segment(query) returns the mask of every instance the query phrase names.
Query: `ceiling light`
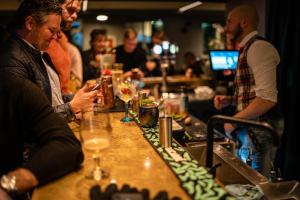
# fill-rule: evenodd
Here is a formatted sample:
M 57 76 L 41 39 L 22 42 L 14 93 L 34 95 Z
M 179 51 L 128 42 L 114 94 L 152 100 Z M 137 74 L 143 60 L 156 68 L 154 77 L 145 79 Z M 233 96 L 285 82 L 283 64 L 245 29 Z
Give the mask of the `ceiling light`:
M 179 12 L 182 13 L 188 10 L 198 6 L 204 3 L 200 2 L 202 1 L 197 1 L 192 3 L 191 3 L 180 8 L 179 7 Z
M 99 15 L 95 18 L 99 21 L 107 21 L 108 20 L 108 16 L 106 15 Z

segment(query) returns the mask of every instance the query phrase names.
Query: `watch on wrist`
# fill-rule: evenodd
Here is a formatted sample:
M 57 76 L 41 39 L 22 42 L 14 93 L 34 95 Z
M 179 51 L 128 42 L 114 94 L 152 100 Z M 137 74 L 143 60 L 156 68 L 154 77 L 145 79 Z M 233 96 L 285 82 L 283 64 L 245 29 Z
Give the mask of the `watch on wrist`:
M 4 176 L 1 176 L 0 181 L 0 187 L 5 191 L 12 197 L 16 197 L 17 195 L 16 178 L 15 176 L 6 175 L 2 175 Z

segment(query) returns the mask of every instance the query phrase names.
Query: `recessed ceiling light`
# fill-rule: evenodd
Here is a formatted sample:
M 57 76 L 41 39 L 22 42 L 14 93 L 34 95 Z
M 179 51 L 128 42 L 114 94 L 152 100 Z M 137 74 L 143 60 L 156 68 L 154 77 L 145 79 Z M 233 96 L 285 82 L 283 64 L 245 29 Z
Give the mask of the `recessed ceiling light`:
M 99 21 L 107 21 L 108 20 L 108 16 L 106 15 L 99 15 L 95 18 Z

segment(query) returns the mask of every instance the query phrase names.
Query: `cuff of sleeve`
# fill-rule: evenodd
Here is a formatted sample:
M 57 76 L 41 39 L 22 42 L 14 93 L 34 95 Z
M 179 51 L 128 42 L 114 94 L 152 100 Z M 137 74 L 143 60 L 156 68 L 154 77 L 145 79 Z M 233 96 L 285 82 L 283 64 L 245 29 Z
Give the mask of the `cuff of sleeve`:
M 72 121 L 76 119 L 76 116 L 70 104 L 71 103 L 66 103 L 65 105 L 65 109 L 67 113 L 67 117 L 68 121 Z

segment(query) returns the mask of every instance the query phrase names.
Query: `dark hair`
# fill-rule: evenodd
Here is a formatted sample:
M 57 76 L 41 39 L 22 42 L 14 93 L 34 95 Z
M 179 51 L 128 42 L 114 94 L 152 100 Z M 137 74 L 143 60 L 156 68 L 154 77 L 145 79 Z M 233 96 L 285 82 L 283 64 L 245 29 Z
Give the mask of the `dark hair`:
M 125 30 L 124 35 L 124 39 L 133 39 L 137 37 L 137 33 L 133 28 L 129 28 Z
M 190 51 L 188 51 L 184 53 L 184 58 L 187 59 L 192 58 L 190 59 L 195 59 L 196 57 L 194 53 Z
M 51 14 L 55 13 L 53 14 L 61 15 L 62 13 L 61 3 L 59 3 L 63 0 L 23 0 L 20 5 L 18 9 L 13 22 L 12 25 L 14 29 L 20 29 L 24 26 L 25 22 L 25 20 L 28 16 L 32 16 L 38 25 L 40 25 L 45 21 L 43 21 L 45 16 Z
M 107 31 L 104 29 L 93 29 L 90 34 L 90 43 L 91 43 L 95 40 L 98 35 L 102 35 L 106 37 L 107 35 Z

